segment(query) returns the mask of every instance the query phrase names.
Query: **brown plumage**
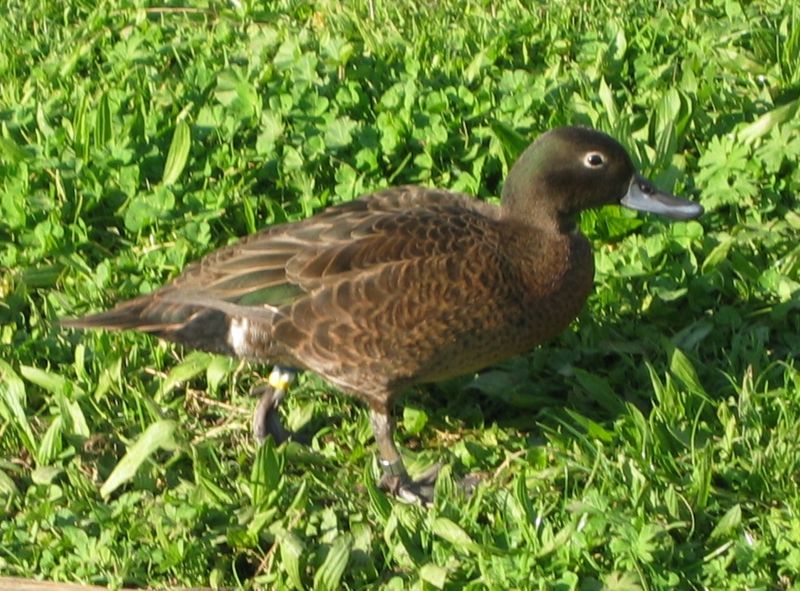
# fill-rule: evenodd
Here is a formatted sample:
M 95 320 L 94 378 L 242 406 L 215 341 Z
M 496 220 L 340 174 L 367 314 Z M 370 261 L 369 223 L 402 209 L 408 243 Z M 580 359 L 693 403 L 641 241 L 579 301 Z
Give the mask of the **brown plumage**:
M 391 406 L 394 396 L 410 385 L 436 381 L 477 370 L 505 358 L 525 352 L 562 331 L 580 311 L 592 287 L 593 262 L 588 240 L 576 230 L 576 215 L 583 209 L 614 202 L 683 219 L 700 215 L 701 207 L 660 192 L 636 174 L 628 155 L 618 143 L 602 133 L 580 128 L 563 128 L 544 135 L 522 155 L 507 178 L 501 208 L 447 191 L 408 186 L 387 189 L 329 209 L 304 221 L 271 227 L 211 254 L 188 267 L 175 281 L 152 293 L 121 304 L 107 312 L 63 322 L 77 328 L 136 329 L 198 349 L 312 371 L 369 405 L 382 461 L 394 488 L 416 498 L 429 496 L 407 478 L 392 439 Z M 268 391 L 259 408 L 265 419 L 283 395 Z

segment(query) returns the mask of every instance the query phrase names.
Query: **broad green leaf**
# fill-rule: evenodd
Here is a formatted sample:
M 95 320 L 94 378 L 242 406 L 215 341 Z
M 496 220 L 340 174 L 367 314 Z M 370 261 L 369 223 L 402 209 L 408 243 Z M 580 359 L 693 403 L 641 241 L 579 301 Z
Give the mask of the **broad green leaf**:
M 581 387 L 591 394 L 592 400 L 596 402 L 609 411 L 619 413 L 624 407 L 621 396 L 615 392 L 607 379 L 576 367 L 573 369 L 575 376 Z M 593 435 L 609 442 L 613 436 L 610 432 L 602 428 Z M 593 429 L 589 429 L 591 435 Z M 600 425 L 595 424 L 597 428 Z
M 470 553 L 480 553 L 480 548 L 462 528 L 454 522 L 449 519 L 441 517 L 435 519 L 430 528 L 434 534 L 452 544 L 456 550 L 466 551 Z
M 704 395 L 705 391 L 700 382 L 696 371 L 690 360 L 680 350 L 676 348 L 673 352 L 670 364 L 670 371 L 683 382 L 684 385 L 689 388 L 692 392 Z
M 248 234 L 256 233 L 256 217 L 253 203 L 254 199 L 249 196 L 245 196 L 242 200 L 242 208 L 247 230 Z
M 576 526 L 574 522 L 570 522 L 557 532 L 556 535 L 547 540 L 540 550 L 536 554 L 537 558 L 541 558 L 559 550 L 565 546 L 574 535 L 575 533 Z
M 375 483 L 375 479 L 371 470 L 368 465 L 364 470 L 362 476 L 362 481 L 367 491 L 369 500 L 369 506 L 373 513 L 380 519 L 383 524 L 388 520 L 392 512 L 392 506 L 386 495 L 383 491 L 379 490 Z
M 785 217 L 785 218 L 789 225 L 796 230 L 800 230 L 800 214 L 793 211 L 787 211 Z
M 304 550 L 304 546 L 302 540 L 295 535 L 289 532 L 283 532 L 279 537 L 281 563 L 289 578 L 289 580 L 294 589 L 301 590 L 305 588 L 303 581 L 300 561 Z
M 693 468 L 691 478 L 691 490 L 694 497 L 693 501 L 696 506 L 704 509 L 707 505 L 709 497 L 711 493 L 711 483 L 713 472 L 713 456 L 714 451 L 711 446 L 707 446 L 693 453 Z
M 101 97 L 95 115 L 94 142 L 96 147 L 101 147 L 106 145 L 111 139 L 113 135 L 110 106 L 108 96 L 105 92 Z
M 617 106 L 611 90 L 604 78 L 601 78 L 599 83 L 598 96 L 605 110 L 606 117 L 611 129 L 615 129 L 619 114 Z
M 225 380 L 235 366 L 235 359 L 220 355 L 216 355 L 212 357 L 206 369 L 206 380 L 211 391 L 216 391 L 224 380 Z
M 701 271 L 705 273 L 716 267 L 727 258 L 734 241 L 732 237 L 727 236 L 707 254 L 702 264 Z
M 0 496 L 5 497 L 11 497 L 19 495 L 19 490 L 16 485 L 14 481 L 2 470 L 0 470 Z
M 206 370 L 214 358 L 211 354 L 200 351 L 193 351 L 179 364 L 171 369 L 165 380 L 163 382 L 156 397 L 156 401 L 160 401 L 167 394 L 180 384 L 193 378 Z
M 14 140 L 8 137 L 0 136 L 0 156 L 2 156 L 5 161 L 15 164 L 21 161 L 27 160 L 31 158 L 31 155 L 26 151 L 18 146 Z
M 776 108 L 775 108 L 760 116 L 753 122 L 740 129 L 737 134 L 739 140 L 745 143 L 752 143 L 766 135 L 775 127 L 793 118 L 797 112 L 800 105 L 800 98 Z
M 56 416 L 51 422 L 48 428 L 40 439 L 37 454 L 37 458 L 41 466 L 49 466 L 62 450 L 61 446 L 64 421 L 61 416 Z
M 27 405 L 27 399 L 24 383 L 9 364 L 0 359 L 0 415 L 17 430 L 27 450 L 35 456 L 37 450 L 36 439 L 29 423 L 26 411 Z
M 71 434 L 75 434 L 84 437 L 89 437 L 91 434 L 83 410 L 78 402 L 73 400 L 65 400 L 65 409 L 70 421 Z
M 185 120 L 180 120 L 176 126 L 166 160 L 162 179 L 162 183 L 166 186 L 171 186 L 179 179 L 188 159 L 191 145 L 191 131 L 189 126 Z
M 254 505 L 259 506 L 266 504 L 270 499 L 270 494 L 277 489 L 282 477 L 282 462 L 277 453 L 273 439 L 269 437 L 259 446 L 254 458 L 251 473 L 252 501 Z
M 160 420 L 151 424 L 128 449 L 124 456 L 117 464 L 105 482 L 100 489 L 100 493 L 103 497 L 107 497 L 119 487 L 133 478 L 141 465 L 159 449 L 174 449 L 176 444 L 174 438 L 174 433 L 177 426 L 173 420 Z
M 588 437 L 605 442 L 612 442 L 614 439 L 614 433 L 604 428 L 597 422 L 569 409 L 566 409 L 566 413 L 576 422 L 584 428 Z M 620 404 L 618 408 L 621 412 L 622 405 Z
M 403 427 L 406 432 L 412 435 L 417 435 L 423 430 L 428 421 L 428 414 L 423 410 L 417 409 L 407 406 L 403 408 Z
M 349 42 L 345 38 L 334 36 L 323 42 L 321 49 L 324 57 L 329 66 L 341 66 L 347 63 L 355 51 L 353 44 Z
M 443 589 L 447 581 L 447 569 L 433 563 L 429 563 L 421 566 L 419 573 L 420 579 L 432 585 L 438 589 Z
M 79 343 L 75 348 L 74 355 L 74 367 L 76 375 L 81 379 L 86 379 L 85 358 L 86 348 L 83 343 Z
M 54 479 L 61 475 L 64 471 L 63 469 L 57 466 L 43 466 L 36 469 L 31 472 L 31 480 L 35 483 L 41 485 L 48 485 L 52 483 Z
M 603 591 L 642 591 L 643 587 L 640 583 L 640 578 L 635 572 L 624 572 L 612 571 L 611 573 L 603 577 Z
M 742 512 L 740 504 L 736 504 L 728 510 L 718 522 L 709 536 L 708 540 L 723 539 L 729 537 L 738 529 L 741 524 L 742 518 Z
M 325 131 L 324 139 L 326 147 L 330 149 L 337 149 L 345 147 L 352 143 L 353 133 L 357 127 L 357 123 L 348 117 L 340 117 L 330 122 Z
M 163 185 L 158 185 L 151 192 L 136 195 L 130 202 L 125 213 L 125 227 L 133 232 L 138 232 L 152 225 L 158 220 L 167 216 L 175 206 L 175 197 L 171 189 Z
M 484 48 L 476 53 L 471 61 L 465 69 L 464 74 L 465 80 L 471 84 L 483 70 L 492 63 L 492 60 L 488 58 L 487 51 Z
M 54 394 L 64 394 L 67 387 L 67 381 L 61 376 L 45 370 L 30 366 L 20 366 L 20 372 L 25 379 L 34 384 Z
M 217 84 L 214 94 L 215 98 L 240 120 L 248 119 L 260 115 L 261 107 L 261 100 L 256 90 L 240 69 L 236 68 L 230 68 L 222 71 L 217 78 Z
M 656 143 L 657 165 L 662 166 L 668 164 L 677 147 L 677 133 L 678 119 L 681 109 L 681 99 L 677 90 L 670 88 L 661 98 L 656 108 L 656 115 L 653 120 L 655 125 L 654 136 Z
M 428 152 L 422 152 L 413 158 L 413 161 L 416 166 L 424 171 L 430 171 L 433 167 L 433 160 L 431 156 Z M 425 174 L 422 178 L 428 178 Z
M 75 111 L 72 122 L 73 134 L 73 147 L 77 156 L 85 161 L 88 160 L 88 154 L 90 138 L 90 127 L 88 118 L 89 106 L 89 101 L 87 95 L 84 95 Z
M 458 490 L 458 485 L 453 481 L 452 468 L 448 465 L 444 465 L 439 470 L 434 485 L 434 499 L 453 499 L 464 491 Z
M 499 141 L 509 162 L 515 161 L 529 145 L 529 141 L 514 129 L 502 122 L 494 119 L 491 123 L 491 130 Z
M 291 38 L 285 40 L 279 47 L 273 59 L 273 63 L 278 70 L 283 71 L 289 70 L 293 65 L 301 56 L 301 49 L 296 40 L 290 37 Z
M 272 111 L 265 110 L 261 118 L 260 130 L 256 140 L 256 152 L 261 156 L 272 154 L 275 148 L 275 144 L 284 135 L 284 126 L 283 119 L 279 113 Z
M 340 582 L 348 563 L 353 543 L 353 539 L 351 534 L 347 533 L 336 538 L 331 546 L 325 559 L 315 575 L 314 580 L 314 591 L 334 591 L 340 589 Z

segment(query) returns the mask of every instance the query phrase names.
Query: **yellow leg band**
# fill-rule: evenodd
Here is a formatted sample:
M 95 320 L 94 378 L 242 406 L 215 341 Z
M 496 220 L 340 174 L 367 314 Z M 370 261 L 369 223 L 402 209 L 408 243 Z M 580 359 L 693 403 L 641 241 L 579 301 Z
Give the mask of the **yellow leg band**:
M 293 381 L 294 379 L 294 372 L 279 368 L 274 368 L 270 374 L 268 380 L 269 385 L 276 390 L 286 390 Z

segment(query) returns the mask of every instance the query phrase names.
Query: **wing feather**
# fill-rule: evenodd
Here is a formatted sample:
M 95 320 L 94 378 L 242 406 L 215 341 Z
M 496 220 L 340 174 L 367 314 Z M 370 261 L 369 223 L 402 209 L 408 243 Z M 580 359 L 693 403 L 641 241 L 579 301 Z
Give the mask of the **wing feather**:
M 64 323 L 76 327 L 134 328 L 207 350 L 253 356 L 268 355 L 276 342 L 282 350 L 313 346 L 319 358 L 332 358 L 338 335 L 348 335 L 358 341 L 357 322 L 369 322 L 379 308 L 392 323 L 414 318 L 407 309 L 414 298 L 392 299 L 387 289 L 415 285 L 413 275 L 428 261 L 432 267 L 441 267 L 447 275 L 459 272 L 456 261 L 476 243 L 488 244 L 500 209 L 462 195 L 416 187 L 397 187 L 330 208 L 311 218 L 299 222 L 273 226 L 212 253 L 190 265 L 173 282 L 148 295 L 121 304 L 107 312 Z M 232 318 L 248 320 L 261 344 L 243 343 L 231 338 Z M 345 325 L 334 319 L 347 317 Z M 361 346 L 375 348 L 373 342 Z

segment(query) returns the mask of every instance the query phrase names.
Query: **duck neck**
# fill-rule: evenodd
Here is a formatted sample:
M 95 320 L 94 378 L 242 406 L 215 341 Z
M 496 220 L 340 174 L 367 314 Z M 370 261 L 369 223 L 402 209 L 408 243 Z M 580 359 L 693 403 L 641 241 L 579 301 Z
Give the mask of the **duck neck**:
M 505 235 L 507 240 L 506 249 L 517 263 L 519 271 L 519 283 L 523 286 L 525 306 L 549 317 L 548 330 L 552 327 L 552 332 L 543 333 L 537 326 L 537 338 L 546 339 L 554 336 L 570 323 L 581 310 L 592 288 L 594 272 L 594 262 L 589 242 L 584 235 L 577 231 L 545 230 L 518 222 Z
M 541 137 L 521 155 L 508 173 L 502 194 L 503 212 L 510 217 L 549 233 L 569 234 L 577 227 L 575 210 L 571 206 L 573 197 L 569 192 L 564 171 L 555 169 L 547 163 L 554 161 L 559 163 L 558 146 L 550 142 L 542 143 Z
M 517 220 L 528 226 L 536 228 L 541 231 L 553 234 L 572 234 L 578 227 L 576 215 L 559 209 L 559 200 L 553 199 L 551 195 L 546 197 L 538 195 L 535 189 L 530 185 L 524 188 L 520 188 L 508 183 L 504 188 L 502 199 L 504 215 Z

